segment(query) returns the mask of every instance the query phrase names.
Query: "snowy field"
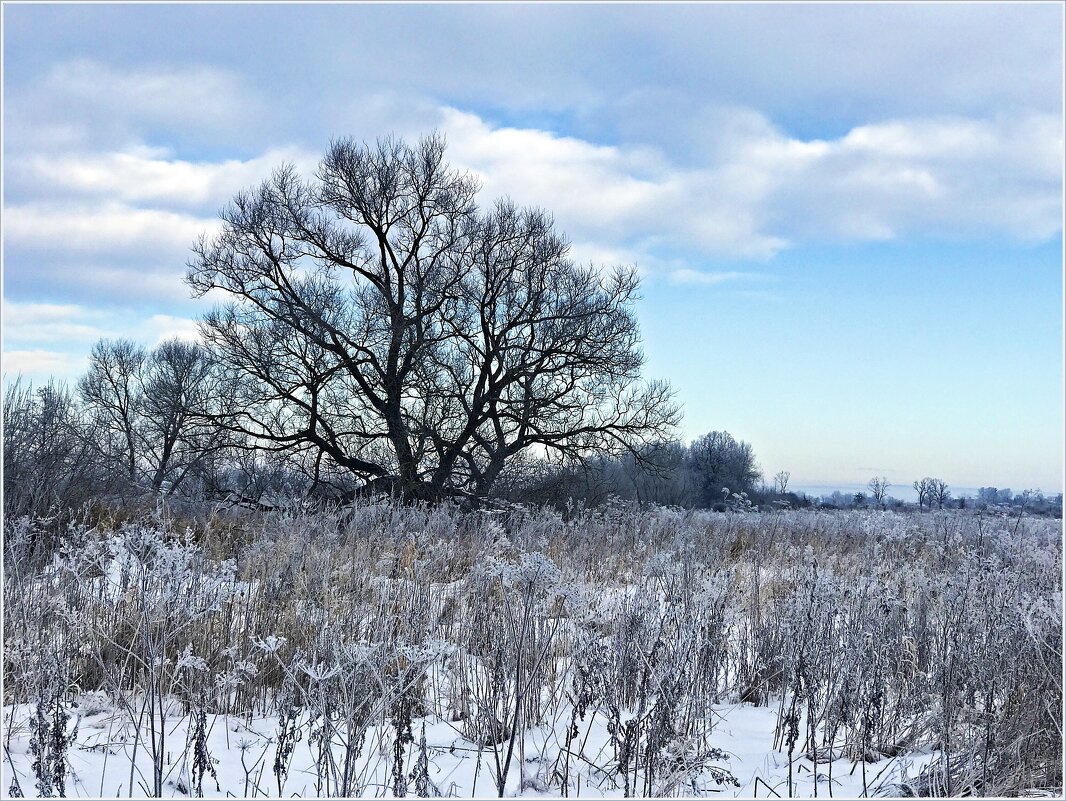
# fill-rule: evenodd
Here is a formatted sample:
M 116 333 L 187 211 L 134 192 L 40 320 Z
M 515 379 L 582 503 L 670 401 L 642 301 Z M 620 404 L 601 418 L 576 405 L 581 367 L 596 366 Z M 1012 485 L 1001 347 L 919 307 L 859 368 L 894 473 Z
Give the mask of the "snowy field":
M 545 511 L 467 512 L 371 506 L 318 515 L 169 514 L 71 529 L 58 543 L 24 520 L 5 535 L 3 794 L 78 797 L 563 796 L 855 797 L 859 796 L 1061 794 L 1061 523 L 1006 515 L 782 512 L 724 514 L 616 507 L 568 516 Z
M 737 704 L 713 707 L 714 735 L 724 754 L 708 764 L 737 778 L 737 785 L 710 771 L 678 774 L 673 792 L 683 796 L 713 795 L 739 798 L 788 796 L 788 754 L 773 747 L 776 710 Z M 132 728 L 125 717 L 97 694 L 80 698 L 80 720 L 76 744 L 68 752 L 67 796 L 119 797 L 151 795 L 152 757 L 143 747 L 134 767 Z M 275 766 L 279 721 L 276 716 L 210 716 L 207 721 L 206 749 L 217 761 L 202 783 L 203 797 L 280 797 Z M 493 778 L 498 750 L 470 741 L 459 723 L 433 718 L 412 720 L 415 742 L 405 755 L 403 773 L 417 778 L 418 760 L 425 754 L 424 795 L 467 798 L 499 795 Z M 892 790 L 918 776 L 937 760 L 934 753 L 910 753 L 865 763 L 839 757 L 831 765 L 823 759 L 816 764 L 806 755 L 795 756 L 792 765 L 795 796 L 813 797 L 816 773 L 820 795 L 849 798 L 863 796 L 863 769 L 871 790 Z M 552 789 L 552 775 L 564 771 L 567 757 L 566 733 L 546 722 L 525 732 L 505 795 L 562 795 L 558 787 Z M 579 741 L 570 745 L 571 797 L 624 797 L 623 784 L 612 779 L 609 767 L 615 759 L 605 718 L 590 714 L 579 728 Z M 395 732 L 389 725 L 371 726 L 354 769 L 359 795 L 394 796 L 393 751 Z M 162 795 L 166 797 L 197 795 L 193 782 L 189 717 L 175 708 L 167 717 L 168 752 L 165 757 Z M 285 797 L 322 797 L 336 786 L 336 775 L 319 769 L 317 744 L 301 741 L 293 751 L 283 783 Z M 32 755 L 26 748 L 34 709 L 23 705 L 16 709 L 10 757 L 18 772 L 19 784 L 33 795 Z M 344 737 L 336 738 L 334 762 L 338 767 L 343 757 Z M 408 780 L 407 794 L 417 795 L 416 781 Z

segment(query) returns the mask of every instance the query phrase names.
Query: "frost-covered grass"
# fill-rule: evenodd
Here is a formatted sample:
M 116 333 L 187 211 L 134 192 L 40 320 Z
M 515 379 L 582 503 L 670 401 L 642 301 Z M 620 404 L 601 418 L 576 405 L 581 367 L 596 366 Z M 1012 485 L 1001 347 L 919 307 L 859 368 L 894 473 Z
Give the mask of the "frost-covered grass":
M 723 514 L 615 507 L 563 517 L 550 511 L 467 512 L 376 504 L 331 513 L 212 517 L 192 528 L 162 515 L 109 530 L 74 528 L 55 554 L 38 547 L 42 534 L 28 520 L 12 523 L 5 535 L 3 788 L 12 795 L 124 796 L 696 796 L 1002 795 L 1062 788 L 1061 547 L 1059 522 L 964 514 L 816 513 Z

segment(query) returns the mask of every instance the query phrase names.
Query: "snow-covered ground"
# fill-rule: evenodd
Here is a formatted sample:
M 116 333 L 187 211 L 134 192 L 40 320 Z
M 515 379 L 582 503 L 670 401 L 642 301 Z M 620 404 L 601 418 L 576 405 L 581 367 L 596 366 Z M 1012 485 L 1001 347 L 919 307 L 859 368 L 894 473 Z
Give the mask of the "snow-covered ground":
M 215 776 L 206 771 L 201 779 L 204 797 L 318 797 L 337 793 L 336 774 L 315 743 L 304 736 L 293 750 L 287 772 L 279 776 L 276 772 L 278 717 L 208 716 L 207 746 Z M 675 788 L 678 795 L 750 798 L 789 796 L 789 754 L 773 748 L 777 708 L 736 704 L 715 706 L 711 741 L 726 757 L 708 762 L 710 768 Z M 151 794 L 153 761 L 146 741 L 134 742 L 134 726 L 98 692 L 81 698 L 76 740 L 67 753 L 66 796 L 71 797 L 146 797 Z M 497 796 L 492 763 L 507 745 L 480 746 L 464 736 L 462 723 L 418 717 L 411 722 L 415 741 L 405 748 L 403 774 L 409 796 L 415 794 L 414 779 L 424 737 L 429 795 L 461 798 Z M 865 779 L 868 795 L 897 794 L 899 787 L 937 759 L 936 753 L 910 753 L 866 763 L 839 756 L 832 764 L 797 752 L 791 763 L 793 797 L 863 797 Z M 505 796 L 561 796 L 559 789 L 549 793 L 545 774 L 566 769 L 565 721 L 531 728 L 516 749 L 516 761 L 507 781 Z M 620 781 L 597 767 L 615 761 L 605 717 L 588 713 L 570 749 L 569 797 L 622 797 L 626 790 Z M 396 731 L 388 724 L 371 727 L 354 765 L 350 796 L 395 797 L 393 750 Z M 5 756 L 2 773 L 4 793 L 37 797 L 30 748 L 31 707 L 22 705 L 4 708 Z M 164 797 L 196 796 L 189 717 L 171 708 L 166 721 L 163 790 Z M 333 766 L 342 765 L 344 749 L 339 737 L 334 744 Z M 735 786 L 717 770 L 725 770 L 739 782 Z M 638 783 L 630 795 L 642 794 Z

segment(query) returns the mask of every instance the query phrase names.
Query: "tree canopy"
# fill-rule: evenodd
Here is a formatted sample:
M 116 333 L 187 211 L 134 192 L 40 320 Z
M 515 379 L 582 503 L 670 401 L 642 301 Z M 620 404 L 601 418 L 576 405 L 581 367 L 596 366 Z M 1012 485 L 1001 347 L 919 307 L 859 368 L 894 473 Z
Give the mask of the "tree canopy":
M 597 454 L 644 453 L 649 444 L 669 438 L 680 414 L 667 383 L 642 381 L 638 326 L 633 308 L 639 283 L 635 269 L 580 266 L 568 258 L 569 244 L 547 212 L 500 200 L 484 210 L 477 206 L 478 181 L 446 165 L 444 138 L 431 134 L 413 146 L 391 137 L 370 146 L 347 139 L 332 143 L 312 179 L 301 178 L 292 166 L 283 166 L 257 188 L 239 193 L 223 211 L 221 232 L 199 242 L 186 279 L 198 294 L 218 290 L 229 298 L 203 318 L 201 332 L 222 375 L 230 408 L 216 416 L 220 425 L 257 447 L 305 453 L 319 476 L 325 467 L 340 467 L 364 482 L 388 482 L 407 497 L 437 497 L 450 489 L 486 493 L 510 458 L 530 451 L 564 463 Z

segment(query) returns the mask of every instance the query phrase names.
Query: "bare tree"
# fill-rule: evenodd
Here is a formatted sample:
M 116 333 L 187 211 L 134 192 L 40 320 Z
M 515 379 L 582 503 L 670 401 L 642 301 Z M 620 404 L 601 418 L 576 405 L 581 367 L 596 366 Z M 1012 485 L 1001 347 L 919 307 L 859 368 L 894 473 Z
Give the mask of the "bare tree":
M 238 194 L 222 215 L 222 232 L 197 246 L 187 279 L 197 293 L 220 289 L 232 299 L 203 318 L 202 330 L 240 411 L 222 424 L 258 447 L 305 452 L 343 468 L 362 481 L 389 486 L 409 497 L 437 497 L 450 488 L 487 492 L 509 460 L 529 450 L 567 463 L 598 453 L 642 453 L 645 444 L 666 439 L 680 417 L 667 384 L 640 384 L 639 334 L 632 306 L 639 281 L 632 270 L 616 270 L 606 275 L 568 260 L 568 245 L 546 213 L 501 202 L 486 213 L 475 206 L 476 180 L 445 165 L 443 138 L 433 134 L 413 146 L 388 138 L 372 146 L 345 140 L 332 144 L 312 181 L 301 180 L 290 166 L 280 169 L 258 189 Z
M 94 344 L 88 370 L 78 383 L 79 394 L 85 403 L 94 431 L 92 443 L 104 460 L 121 466 L 121 471 L 131 484 L 141 479 L 154 490 L 174 491 L 202 464 L 205 456 L 228 444 L 208 415 L 209 409 L 217 419 L 228 406 L 224 393 L 218 391 L 216 376 L 208 353 L 201 345 L 172 339 L 149 351 L 129 340 L 101 340 Z
M 34 515 L 39 517 L 64 510 L 91 498 L 93 491 L 102 489 L 108 478 L 106 471 L 100 471 L 99 459 L 91 446 L 97 435 L 91 428 L 92 422 L 82 419 L 74 399 L 64 385 L 51 383 L 35 390 L 18 379 L 5 390 L 3 406 L 3 507 L 6 516 Z
M 143 369 L 141 411 L 138 428 L 142 452 L 148 464 L 152 489 L 159 491 L 166 484 L 167 492 L 175 491 L 202 462 L 205 456 L 225 446 L 226 439 L 208 417 L 213 380 L 212 365 L 204 348 L 199 344 L 172 339 L 159 345 L 148 355 Z
M 790 478 L 790 472 L 783 470 L 774 475 L 774 485 L 776 493 L 783 495 L 787 490 L 788 483 Z
M 949 499 L 951 494 L 948 488 L 948 484 L 942 480 L 937 478 L 929 478 L 929 495 L 930 505 L 935 501 L 939 509 L 943 509 L 944 503 Z
M 912 486 L 918 494 L 919 502 L 919 508 L 923 509 L 927 501 L 931 502 L 932 494 L 934 487 L 934 479 L 928 477 L 912 482 Z
M 128 339 L 111 340 L 101 339 L 93 347 L 88 371 L 78 383 L 78 392 L 92 414 L 96 417 L 105 453 L 121 462 L 128 480 L 132 483 L 137 479 L 138 434 L 137 427 L 142 399 L 141 375 L 146 359 L 145 349 Z
M 681 506 L 692 502 L 692 472 L 685 467 L 686 447 L 677 441 L 650 445 L 640 458 L 632 454 L 624 454 L 616 459 L 604 460 L 603 470 L 614 494 L 646 504 Z
M 749 443 L 737 440 L 726 431 L 714 431 L 700 437 L 691 443 L 688 453 L 689 466 L 697 476 L 696 480 L 701 488 L 703 505 L 710 506 L 723 502 L 723 488 L 732 493 L 752 493 L 761 476 L 752 447 Z
M 870 480 L 867 485 L 872 497 L 877 504 L 884 507 L 884 501 L 887 493 L 887 489 L 891 486 L 886 477 L 875 477 Z

